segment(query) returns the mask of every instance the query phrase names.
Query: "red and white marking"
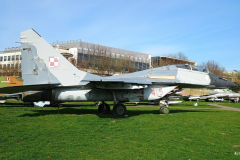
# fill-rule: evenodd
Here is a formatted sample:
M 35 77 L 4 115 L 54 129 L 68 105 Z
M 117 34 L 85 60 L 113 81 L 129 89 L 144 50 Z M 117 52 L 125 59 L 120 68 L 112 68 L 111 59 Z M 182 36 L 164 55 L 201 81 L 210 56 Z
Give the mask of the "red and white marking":
M 49 57 L 49 67 L 58 67 L 59 65 L 59 57 Z
M 155 96 L 162 97 L 163 93 L 163 92 L 162 88 L 154 88 L 153 87 L 152 92 L 151 94 Z

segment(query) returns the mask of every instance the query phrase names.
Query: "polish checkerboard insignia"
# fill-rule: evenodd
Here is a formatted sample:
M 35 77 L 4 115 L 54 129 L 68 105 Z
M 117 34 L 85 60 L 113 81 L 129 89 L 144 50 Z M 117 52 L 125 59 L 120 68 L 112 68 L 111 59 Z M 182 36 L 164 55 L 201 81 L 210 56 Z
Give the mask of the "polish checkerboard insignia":
M 59 65 L 59 57 L 49 57 L 49 67 L 58 67 Z

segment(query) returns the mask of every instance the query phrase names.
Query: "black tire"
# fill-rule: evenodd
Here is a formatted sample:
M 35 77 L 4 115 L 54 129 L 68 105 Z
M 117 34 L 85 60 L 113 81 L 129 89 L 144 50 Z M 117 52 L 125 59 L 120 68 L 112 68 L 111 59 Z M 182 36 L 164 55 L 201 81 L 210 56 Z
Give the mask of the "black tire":
M 168 107 L 161 107 L 159 111 L 160 111 L 161 114 L 169 114 L 170 111 Z
M 205 102 L 209 102 L 209 99 L 205 99 Z
M 99 113 L 103 113 L 103 114 L 111 112 L 110 111 L 110 106 L 108 104 L 104 103 L 103 103 L 99 105 L 98 110 Z
M 126 106 L 120 103 L 118 104 L 116 104 L 113 108 L 113 114 L 116 116 L 125 116 L 127 111 Z

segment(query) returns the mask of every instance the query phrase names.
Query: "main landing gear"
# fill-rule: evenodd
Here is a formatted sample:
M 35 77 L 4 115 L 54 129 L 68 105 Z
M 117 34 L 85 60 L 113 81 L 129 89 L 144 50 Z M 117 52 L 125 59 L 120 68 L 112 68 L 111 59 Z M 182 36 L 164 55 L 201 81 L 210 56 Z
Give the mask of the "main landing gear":
M 98 112 L 101 113 L 106 114 L 104 113 L 109 113 L 110 111 L 110 106 L 106 103 L 103 101 L 102 102 L 98 107 Z
M 121 103 L 118 103 L 114 105 L 113 110 L 113 114 L 116 116 L 125 116 L 127 111 L 126 107 L 125 105 Z M 109 113 L 110 111 L 110 107 L 107 103 L 106 104 L 103 100 L 102 103 L 98 105 L 98 112 L 104 114 Z
M 116 116 L 125 116 L 127 111 L 126 106 L 121 103 L 117 103 L 119 104 L 115 104 L 113 108 L 113 114 Z
M 117 100 L 114 92 L 112 92 L 114 101 L 113 114 L 116 116 L 126 116 L 126 114 L 127 110 L 125 105 L 121 103 L 117 103 L 119 102 Z M 107 103 L 106 104 L 103 100 L 101 104 L 99 102 L 98 105 L 98 109 L 99 113 L 106 114 L 104 113 L 109 113 L 110 111 L 110 107 Z

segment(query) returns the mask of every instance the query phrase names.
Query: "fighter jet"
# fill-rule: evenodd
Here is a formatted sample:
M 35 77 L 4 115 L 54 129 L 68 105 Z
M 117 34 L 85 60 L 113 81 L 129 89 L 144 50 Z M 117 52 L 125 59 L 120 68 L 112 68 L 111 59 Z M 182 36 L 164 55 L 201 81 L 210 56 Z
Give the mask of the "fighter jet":
M 108 77 L 103 77 L 95 75 L 79 70 L 58 52 L 33 29 L 30 29 L 25 31 L 21 32 L 20 39 L 21 39 L 22 69 L 23 86 L 1 88 L 0 93 L 12 93 L 30 91 L 41 91 L 41 95 L 29 98 L 28 100 L 35 102 L 53 102 L 57 103 L 64 102 L 91 101 L 100 101 L 102 102 L 98 109 L 101 113 L 106 113 L 110 111 L 110 106 L 104 102 L 107 101 L 114 101 L 113 114 L 117 116 L 125 116 L 127 111 L 126 106 L 122 103 L 127 102 L 149 101 L 159 99 L 165 100 L 166 104 L 160 108 L 160 113 L 168 114 L 169 110 L 167 101 L 170 92 L 173 94 L 183 88 L 230 87 L 236 85 L 230 81 L 222 79 L 220 77 L 213 75 L 209 75 L 208 70 L 189 65 L 173 65 L 149 69 L 133 73 Z
M 201 97 L 201 99 L 207 101 L 207 102 L 210 101 L 222 101 L 224 99 L 228 99 L 230 102 L 230 100 L 233 101 L 240 97 L 240 94 L 238 93 L 236 93 L 228 89 L 215 89 L 214 92 L 216 92 L 215 94 Z
M 193 88 L 195 89 L 189 88 L 183 88 L 181 92 L 177 92 L 176 95 L 178 95 L 182 97 L 182 99 L 190 100 L 195 99 L 199 99 L 203 96 L 207 96 L 212 95 L 217 93 L 218 92 L 205 88 L 195 88 L 197 89 Z
M 186 100 L 190 100 L 190 101 L 194 99 L 198 101 L 197 102 L 193 104 L 195 105 L 193 106 L 198 106 L 199 100 L 203 97 L 213 95 L 217 93 L 218 92 L 205 88 L 185 88 L 180 91 L 182 92 L 178 92 L 175 94 L 179 96 L 183 99 Z

